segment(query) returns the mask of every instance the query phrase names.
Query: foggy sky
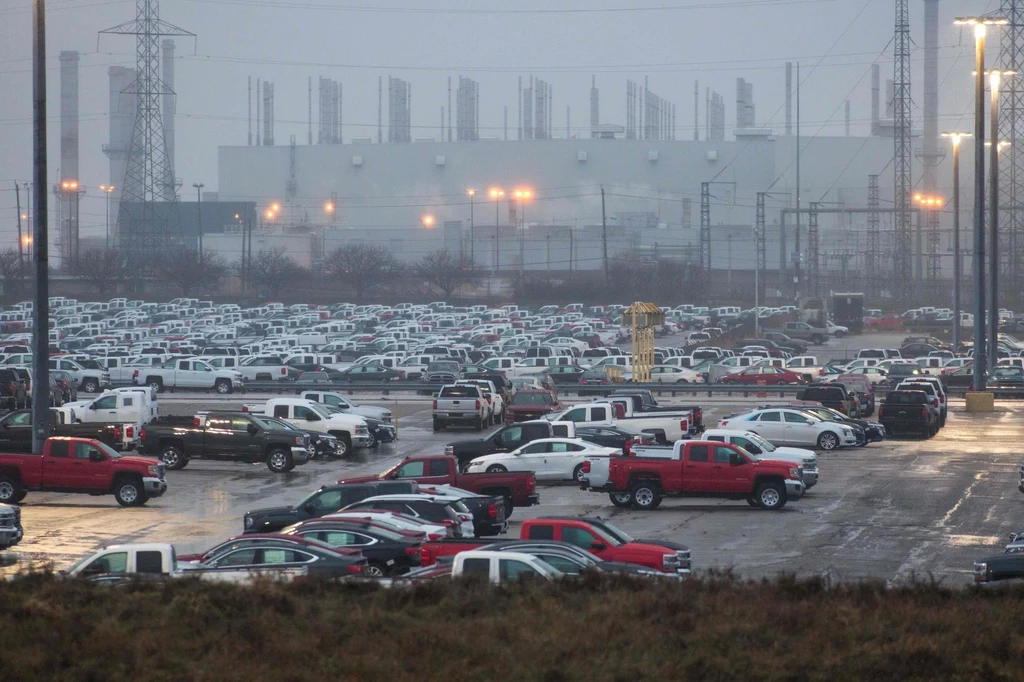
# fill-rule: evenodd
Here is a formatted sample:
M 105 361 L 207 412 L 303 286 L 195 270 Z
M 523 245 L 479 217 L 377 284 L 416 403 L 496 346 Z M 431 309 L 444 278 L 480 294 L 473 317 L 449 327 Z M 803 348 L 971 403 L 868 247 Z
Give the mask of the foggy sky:
M 843 135 L 845 99 L 851 99 L 853 135 L 867 135 L 870 116 L 870 63 L 879 61 L 883 80 L 892 77 L 893 0 L 475 0 L 469 3 L 456 0 L 344 0 L 345 10 L 325 0 L 162 0 L 161 18 L 198 34 L 198 41 L 177 38 L 176 176 L 183 182 L 182 198 L 193 199 L 191 184 L 203 181 L 208 192 L 217 190 L 217 146 L 247 144 L 247 76 L 275 82 L 275 142 L 286 145 L 293 133 L 301 145 L 307 141 L 307 78 L 313 76 L 314 142 L 317 122 L 317 75 L 341 80 L 344 87 L 344 138 L 376 136 L 378 76 L 385 76 L 384 115 L 386 136 L 388 74 L 412 81 L 412 137 L 440 136 L 440 108 L 447 105 L 447 77 L 461 74 L 480 81 L 480 136 L 502 137 L 504 105 L 509 107 L 509 139 L 516 139 L 517 76 L 537 76 L 553 84 L 553 136 L 564 137 L 566 105 L 572 109 L 572 134 L 588 135 L 590 76 L 597 75 L 603 123 L 625 124 L 625 81 L 649 76 L 651 91 L 677 105 L 677 140 L 693 138 L 693 84 L 700 81 L 700 137 L 704 137 L 704 87 L 709 86 L 725 98 L 727 139 L 735 124 L 735 78 L 753 82 L 757 124 L 781 133 L 784 128 L 784 61 L 801 62 L 803 135 Z M 89 190 L 81 205 L 82 235 L 102 233 L 105 212 L 98 184 L 121 184 L 124 178 L 111 178 L 100 146 L 108 141 L 108 66 L 134 66 L 135 38 L 104 35 L 97 46 L 97 32 L 133 18 L 136 4 L 130 0 L 49 0 L 47 11 L 49 174 L 51 188 L 59 167 L 59 51 L 80 50 L 80 183 Z M 31 180 L 31 2 L 2 0 L 0 14 L 0 241 L 15 246 L 14 180 Z M 996 0 L 944 0 L 940 5 L 940 130 L 971 128 L 972 34 L 951 26 L 953 16 L 980 14 L 998 8 Z M 923 2 L 910 0 L 915 128 L 920 128 Z M 629 11 L 593 12 L 600 8 Z

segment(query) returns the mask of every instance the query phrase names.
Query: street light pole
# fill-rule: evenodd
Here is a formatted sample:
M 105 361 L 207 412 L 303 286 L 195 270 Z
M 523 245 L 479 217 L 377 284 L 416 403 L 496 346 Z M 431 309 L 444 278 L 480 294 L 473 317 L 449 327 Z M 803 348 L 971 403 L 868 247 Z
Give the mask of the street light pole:
M 98 188 L 105 194 L 106 213 L 105 226 L 105 238 L 106 248 L 110 249 L 110 237 L 109 230 L 110 226 L 109 215 L 110 194 L 114 191 L 115 187 L 113 186 L 102 185 Z
M 474 189 L 468 189 L 467 194 L 470 198 L 471 209 L 470 228 L 470 239 L 471 255 L 470 262 L 475 264 L 475 240 L 474 217 L 474 200 L 476 192 Z
M 754 338 L 759 337 L 759 279 L 760 275 L 759 268 L 759 259 L 755 253 L 755 304 L 753 312 L 754 322 Z M 758 241 L 760 234 L 760 229 L 755 226 L 754 230 L 755 252 L 757 247 Z
M 971 133 L 959 132 L 950 132 L 941 134 L 951 139 L 953 147 L 953 258 L 954 280 L 953 302 L 954 306 L 953 335 L 953 347 L 955 353 L 960 346 L 962 262 L 960 250 L 960 188 L 959 171 L 960 143 L 963 137 L 968 137 Z
M 988 360 L 990 369 L 994 369 L 998 359 L 998 332 L 999 316 L 998 293 L 999 258 L 998 205 L 999 155 L 1002 142 L 998 141 L 999 90 L 1001 77 L 1014 75 L 1013 71 L 1001 71 L 993 69 L 989 72 L 991 101 L 990 108 L 990 127 L 992 138 L 990 153 L 990 235 L 989 292 L 990 300 L 989 315 Z
M 201 213 L 201 190 L 206 186 L 202 183 L 194 183 L 193 186 L 197 191 L 197 206 L 198 228 L 198 252 L 200 264 L 203 262 L 203 231 Z
M 975 23 L 974 28 L 976 43 L 975 86 L 975 177 L 974 200 L 974 255 L 973 259 L 974 299 L 974 343 L 973 386 L 975 391 L 984 391 L 986 387 L 987 373 L 985 334 L 985 246 L 984 219 L 985 199 L 984 184 L 985 164 L 984 151 L 985 131 L 984 108 L 984 88 L 985 42 L 986 26 L 982 23 Z
M 495 200 L 496 211 L 495 234 L 494 265 L 491 275 L 496 275 L 500 268 L 500 227 L 499 223 L 500 219 L 499 214 L 501 196 L 504 196 L 504 191 L 498 188 L 492 188 L 489 192 L 490 197 Z

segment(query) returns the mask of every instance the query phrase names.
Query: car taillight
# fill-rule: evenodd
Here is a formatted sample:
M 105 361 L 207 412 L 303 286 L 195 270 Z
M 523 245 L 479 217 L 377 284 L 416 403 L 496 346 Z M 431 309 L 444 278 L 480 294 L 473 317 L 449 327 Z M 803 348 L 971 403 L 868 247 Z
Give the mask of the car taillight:
M 470 514 L 458 513 L 458 517 L 460 521 L 461 522 L 472 521 L 474 517 Z
M 366 566 L 365 562 L 361 562 L 359 563 L 352 563 L 347 566 L 347 570 L 350 575 L 360 575 L 364 573 Z
M 138 371 L 137 369 L 133 371 L 133 380 L 138 378 L 139 374 L 139 369 Z
M 193 427 L 197 427 L 196 428 L 200 427 L 200 421 L 199 417 L 194 417 L 193 422 Z
M 420 566 L 427 566 L 431 564 L 430 560 L 431 558 L 430 551 L 425 547 L 421 547 L 419 552 L 420 562 Z
M 421 549 L 417 546 L 411 546 L 405 548 L 405 552 L 410 559 L 416 563 L 420 563 Z
M 281 373 L 282 375 L 286 375 L 287 374 L 287 370 L 285 367 L 281 367 Z
M 428 533 L 426 538 L 430 541 L 437 541 L 443 539 L 448 536 L 442 534 L 434 533 Z M 423 551 L 421 548 L 421 552 Z
M 451 519 L 443 519 L 440 523 L 445 526 L 451 527 L 456 525 L 456 522 Z
M 249 412 L 249 410 L 248 406 L 243 405 L 242 407 L 242 411 L 245 412 Z
M 141 440 L 145 440 L 146 435 L 146 431 L 144 428 L 140 430 L 140 438 Z
M 939 403 L 938 398 L 934 398 L 932 402 L 933 407 L 939 407 Z
M 531 492 L 535 490 L 536 479 L 534 473 L 530 471 L 530 474 L 527 480 L 527 489 Z
M 489 518 L 493 519 L 497 519 L 497 504 L 488 504 L 488 514 Z
M 480 409 L 481 405 L 480 400 L 476 400 L 475 403 L 475 409 Z
M 120 427 L 119 426 L 115 426 L 113 431 L 114 433 L 114 439 L 118 441 L 121 440 L 122 431 Z
M 433 409 L 438 409 L 438 402 L 439 401 L 435 400 L 433 402 Z
M 591 463 L 588 459 L 583 463 L 582 468 L 582 472 L 585 473 L 590 473 L 591 471 Z
M 922 417 L 926 419 L 927 419 L 928 413 L 927 407 L 923 407 L 922 410 Z
M 134 427 L 129 425 L 126 429 L 126 434 L 127 438 L 131 439 L 134 438 Z

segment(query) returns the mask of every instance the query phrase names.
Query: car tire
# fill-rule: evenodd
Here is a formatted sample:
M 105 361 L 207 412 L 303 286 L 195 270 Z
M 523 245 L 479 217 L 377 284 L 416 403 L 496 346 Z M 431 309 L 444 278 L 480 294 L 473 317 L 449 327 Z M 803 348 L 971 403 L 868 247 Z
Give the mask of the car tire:
M 164 463 L 168 470 L 179 470 L 184 468 L 189 463 L 180 449 L 174 446 L 167 446 L 160 452 L 160 460 Z
M 337 434 L 337 449 L 335 455 L 336 458 L 341 458 L 351 453 L 352 449 L 351 437 L 346 434 Z
M 825 432 L 820 434 L 817 440 L 817 447 L 824 451 L 831 451 L 837 449 L 839 446 L 840 441 L 838 436 L 834 433 L 830 431 Z
M 4 475 L 0 477 L 0 503 L 9 504 L 14 504 L 24 498 L 24 491 L 21 490 L 18 480 L 12 476 Z M 17 498 L 20 493 L 22 498 Z
M 164 387 L 162 381 L 159 377 L 151 377 L 146 379 L 146 385 L 152 390 L 157 393 L 164 392 Z
M 575 466 L 572 473 L 572 478 L 573 482 L 578 483 L 582 482 L 584 476 L 584 472 L 583 470 L 584 466 L 582 463 Z
M 778 510 L 785 506 L 787 499 L 785 488 L 782 484 L 772 482 L 768 482 L 761 485 L 758 489 L 755 496 L 758 506 L 767 510 Z
M 509 470 L 505 466 L 497 464 L 493 464 L 486 468 L 486 473 L 505 473 Z
M 126 507 L 143 506 L 147 500 L 141 479 L 134 477 L 123 478 L 116 483 L 114 489 L 114 496 L 119 505 Z
M 82 382 L 82 390 L 87 393 L 99 393 L 99 383 L 96 379 L 88 378 Z
M 369 441 L 367 448 L 376 448 L 379 444 L 379 442 L 372 431 L 368 431 L 368 435 Z
M 214 388 L 217 393 L 221 395 L 226 395 L 232 393 L 232 386 L 230 381 L 225 379 L 221 379 L 216 381 Z
M 376 561 L 372 561 L 367 564 L 363 575 L 370 578 L 383 578 L 388 575 L 388 571 L 384 565 Z
M 433 421 L 433 431 L 438 432 L 444 429 L 444 424 L 442 421 L 435 418 Z
M 657 508 L 661 504 L 662 498 L 660 492 L 655 484 L 647 482 L 641 482 L 634 485 L 632 490 L 633 506 L 638 509 L 643 510 L 652 510 Z
M 294 463 L 290 452 L 282 449 L 275 449 L 268 453 L 266 463 L 271 472 L 276 473 L 285 473 L 294 469 Z
M 475 426 L 475 430 L 480 433 L 483 429 L 484 425 L 484 421 L 482 418 L 477 418 Z
M 633 500 L 632 493 L 610 493 L 609 496 L 610 500 L 614 506 L 621 508 L 628 508 L 633 506 Z

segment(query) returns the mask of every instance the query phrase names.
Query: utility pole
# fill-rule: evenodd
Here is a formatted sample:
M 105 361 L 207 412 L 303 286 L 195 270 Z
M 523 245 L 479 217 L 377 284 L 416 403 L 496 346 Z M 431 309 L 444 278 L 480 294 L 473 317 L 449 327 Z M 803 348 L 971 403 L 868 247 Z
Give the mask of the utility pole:
M 18 183 L 15 182 L 17 221 L 19 264 L 19 277 L 23 274 L 24 263 L 23 260 L 23 243 L 21 217 L 20 196 L 20 191 Z
M 48 226 L 46 186 L 47 174 L 46 88 L 45 0 L 33 0 L 33 142 L 35 197 L 35 243 L 34 256 L 36 285 L 33 309 L 33 340 L 32 377 L 37 389 L 37 399 L 33 401 L 32 414 L 33 435 L 32 440 L 32 450 L 34 454 L 42 454 L 45 441 L 50 434 L 50 412 L 48 402 L 41 398 L 49 384 L 49 360 L 48 260 Z
M 800 65 L 797 61 L 796 68 L 796 190 L 795 194 L 796 202 L 796 214 L 795 241 L 794 245 L 796 256 L 796 261 L 794 265 L 794 300 L 799 295 L 800 276 L 800 233 L 801 223 L 800 219 L 801 189 L 800 185 L 801 155 L 801 146 L 800 81 Z
M 605 284 L 609 284 L 609 266 L 608 253 L 607 230 L 605 203 L 605 192 L 602 185 L 601 190 L 602 216 L 602 228 L 603 264 L 604 268 Z
M 206 186 L 202 183 L 194 183 L 193 186 L 197 191 L 197 207 L 198 229 L 198 252 L 200 264 L 203 262 L 203 230 L 201 212 L 201 190 Z

